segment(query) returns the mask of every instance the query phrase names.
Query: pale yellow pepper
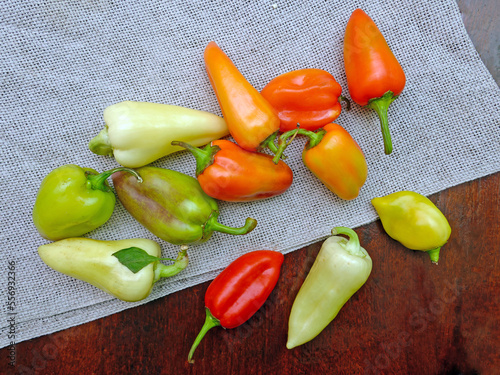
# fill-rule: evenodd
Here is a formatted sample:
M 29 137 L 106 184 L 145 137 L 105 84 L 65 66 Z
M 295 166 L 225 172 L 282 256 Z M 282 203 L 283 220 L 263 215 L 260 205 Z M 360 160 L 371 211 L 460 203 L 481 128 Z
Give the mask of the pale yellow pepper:
M 170 277 L 182 271 L 188 264 L 188 258 L 186 254 L 186 248 L 182 248 L 174 264 L 167 266 L 159 262 L 161 253 L 161 248 L 157 242 L 147 239 L 138 238 L 113 241 L 102 241 L 85 238 L 70 238 L 39 246 L 38 252 L 41 259 L 51 268 L 64 274 L 89 283 L 106 292 L 122 300 L 130 302 L 142 300 L 149 295 L 155 282 L 162 277 Z M 114 254 L 125 249 L 132 250 L 125 261 Z M 133 271 L 126 264 L 128 263 L 141 264 Z
M 225 120 L 217 115 L 207 112 L 178 106 L 145 102 L 125 101 L 107 107 L 104 111 L 105 128 L 94 138 L 89 142 L 89 149 L 99 155 L 114 156 L 115 160 L 123 166 L 131 168 L 141 167 L 167 155 L 184 149 L 179 146 L 172 146 L 171 141 L 182 141 L 198 147 L 225 136 L 229 133 Z
M 432 262 L 437 264 L 441 247 L 447 242 L 451 234 L 451 228 L 444 214 L 426 197 L 418 193 L 410 191 L 399 191 L 383 197 L 373 198 L 371 202 L 379 215 L 383 226 L 388 235 L 409 249 L 414 250 L 424 251 L 428 253 Z
M 290 349 L 303 344 L 315 338 L 337 315 L 346 302 L 365 284 L 372 270 L 372 262 L 371 258 L 365 249 L 361 247 L 358 236 L 352 229 L 344 227 L 335 227 L 332 231 L 332 236 L 325 240 L 311 269 L 300 289 L 293 303 L 289 319 L 288 336 L 286 347 Z M 344 238 L 341 234 L 347 235 L 348 239 Z

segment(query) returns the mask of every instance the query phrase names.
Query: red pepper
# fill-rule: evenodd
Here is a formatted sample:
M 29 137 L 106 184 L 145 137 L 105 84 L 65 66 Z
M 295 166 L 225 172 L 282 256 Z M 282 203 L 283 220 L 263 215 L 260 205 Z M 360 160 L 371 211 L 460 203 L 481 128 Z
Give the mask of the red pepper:
M 283 132 L 296 129 L 297 123 L 300 123 L 301 128 L 309 130 L 316 130 L 336 119 L 341 114 L 341 105 L 339 100 L 348 101 L 341 96 L 342 89 L 333 76 L 325 70 L 319 69 L 300 69 L 283 74 L 273 79 L 262 89 L 261 93 L 277 111 L 281 122 L 280 129 Z
M 275 110 L 264 98 L 244 77 L 225 53 L 219 48 L 215 42 L 210 42 L 205 49 L 204 57 L 207 74 L 217 97 L 224 118 L 231 135 L 241 147 L 250 151 L 254 151 L 267 146 L 273 150 L 274 143 L 271 143 L 280 127 L 280 121 Z
M 265 250 L 261 250 L 248 253 L 238 258 L 234 261 L 212 281 L 205 294 L 206 320 L 191 349 L 188 356 L 188 360 L 191 364 L 194 352 L 206 333 L 213 327 L 220 326 L 227 328 L 234 328 L 244 323 L 256 313 L 265 302 L 277 283 L 284 258 L 283 254 L 275 251 Z
M 254 201 L 278 195 L 284 192 L 291 186 L 293 179 L 293 173 L 289 166 L 282 161 L 277 164 L 273 163 L 273 157 L 269 155 L 245 150 L 234 143 L 227 140 L 215 140 L 202 149 L 194 147 L 184 142 L 173 141 L 173 145 L 184 147 L 193 154 L 197 161 L 196 175 L 202 188 L 207 195 L 219 200 L 237 202 Z
M 351 200 L 355 198 L 359 195 L 360 188 L 364 185 L 367 177 L 367 164 L 363 153 L 359 146 L 346 130 L 339 125 L 331 123 L 316 132 L 312 132 L 301 128 L 284 133 L 280 137 L 278 151 L 273 159 L 277 163 L 281 155 L 284 150 L 290 142 L 287 142 L 288 138 L 299 134 L 307 136 L 309 140 L 304 149 L 302 155 L 303 162 L 314 175 L 319 179 L 334 193 L 344 200 Z
M 361 9 L 356 9 L 352 14 L 346 26 L 344 41 L 344 62 L 349 92 L 351 97 L 357 104 L 374 109 L 377 113 L 380 119 L 384 141 L 385 154 L 390 154 L 392 150 L 392 142 L 388 126 L 387 113 L 389 105 L 395 100 L 402 91 L 405 85 L 406 79 L 403 69 L 390 49 L 385 39 L 371 18 Z

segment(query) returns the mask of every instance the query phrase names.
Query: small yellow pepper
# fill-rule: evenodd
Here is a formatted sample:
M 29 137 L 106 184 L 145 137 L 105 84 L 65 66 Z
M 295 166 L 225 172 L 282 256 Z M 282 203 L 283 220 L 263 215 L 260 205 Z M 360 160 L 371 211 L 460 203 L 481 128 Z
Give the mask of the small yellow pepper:
M 422 195 L 411 191 L 401 191 L 390 194 L 386 196 L 372 199 L 372 203 L 379 215 L 383 226 L 388 235 L 409 249 L 414 250 L 424 251 L 428 253 L 432 262 L 437 264 L 441 247 L 447 242 L 451 234 L 451 228 L 446 218 L 443 214 L 429 199 Z
M 229 133 L 225 120 L 214 114 L 207 112 L 178 106 L 145 102 L 125 101 L 107 107 L 104 111 L 105 128 L 89 142 L 89 149 L 99 155 L 113 156 L 118 163 L 129 168 L 135 168 L 143 166 L 172 153 L 183 150 L 181 146 L 175 146 L 170 143 L 175 140 L 186 142 L 198 147 L 225 136 Z
M 293 303 L 289 319 L 288 338 L 286 346 L 289 350 L 313 339 L 325 329 L 336 316 L 347 301 L 365 284 L 372 270 L 372 262 L 371 258 L 365 249 L 361 247 L 358 236 L 352 229 L 344 227 L 335 227 L 332 231 L 332 236 L 325 240 L 311 269 L 300 289 Z M 344 238 L 341 234 L 347 235 L 348 239 Z
M 86 238 L 69 238 L 39 246 L 38 253 L 43 262 L 53 269 L 71 277 L 87 282 L 121 300 L 131 302 L 142 300 L 150 294 L 155 283 L 161 278 L 174 276 L 186 268 L 188 264 L 187 247 L 182 247 L 176 259 L 169 259 L 175 263 L 167 266 L 159 261 L 167 258 L 159 258 L 161 254 L 160 245 L 155 241 L 147 239 L 137 238 L 112 241 L 103 241 Z

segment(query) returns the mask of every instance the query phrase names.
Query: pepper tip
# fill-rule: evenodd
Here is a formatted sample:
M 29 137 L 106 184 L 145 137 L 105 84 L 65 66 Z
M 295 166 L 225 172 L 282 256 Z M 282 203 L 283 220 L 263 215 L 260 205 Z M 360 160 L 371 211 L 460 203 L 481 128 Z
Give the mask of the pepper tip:
M 432 249 L 428 251 L 427 252 L 433 264 L 437 265 L 438 263 L 440 252 L 441 247 L 437 247 L 439 248 Z

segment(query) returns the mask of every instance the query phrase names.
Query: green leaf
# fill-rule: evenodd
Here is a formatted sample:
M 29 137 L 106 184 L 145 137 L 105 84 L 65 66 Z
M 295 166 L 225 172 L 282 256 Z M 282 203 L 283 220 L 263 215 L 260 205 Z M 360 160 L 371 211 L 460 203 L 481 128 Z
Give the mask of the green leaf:
M 131 247 L 124 249 L 120 250 L 112 254 L 114 256 L 125 266 L 134 273 L 138 272 L 149 264 L 160 259 L 150 255 L 144 250 L 140 248 L 136 247 Z

